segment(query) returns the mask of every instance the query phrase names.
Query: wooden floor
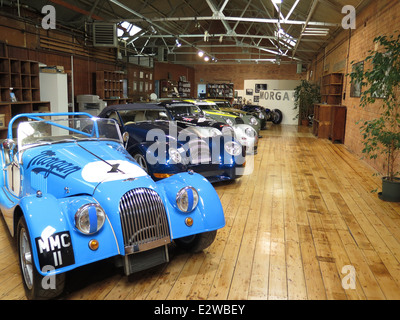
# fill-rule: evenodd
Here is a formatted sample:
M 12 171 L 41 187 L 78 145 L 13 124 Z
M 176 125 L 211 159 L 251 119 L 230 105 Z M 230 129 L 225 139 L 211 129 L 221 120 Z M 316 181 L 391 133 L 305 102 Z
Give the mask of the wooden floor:
M 384 203 L 371 191 L 380 185 L 379 177 L 373 177 L 373 171 L 356 157 L 349 153 L 343 145 L 316 139 L 305 129 L 299 129 L 295 126 L 272 126 L 264 132 L 259 144 L 259 152 L 254 158 L 253 172 L 232 183 L 220 183 L 215 186 L 223 205 L 226 218 L 226 226 L 218 232 L 216 241 L 201 254 L 188 254 L 173 247 L 170 248 L 171 263 L 127 277 L 109 261 L 94 264 L 71 272 L 68 279 L 69 285 L 61 299 L 223 299 L 400 299 L 400 204 Z M 18 267 L 15 244 L 8 234 L 4 220 L 0 218 L 0 299 L 25 299 Z

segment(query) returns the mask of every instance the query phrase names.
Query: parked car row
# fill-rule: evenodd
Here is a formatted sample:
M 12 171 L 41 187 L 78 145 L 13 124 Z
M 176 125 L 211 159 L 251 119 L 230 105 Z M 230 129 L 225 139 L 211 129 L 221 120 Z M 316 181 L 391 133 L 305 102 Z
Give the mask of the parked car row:
M 16 239 L 20 268 L 27 299 L 47 299 L 57 297 L 63 292 L 67 272 L 90 263 L 112 258 L 118 266 L 123 267 L 126 275 L 169 261 L 168 246 L 171 242 L 191 252 L 201 251 L 212 244 L 218 230 L 225 226 L 223 209 L 217 193 L 211 183 L 239 178 L 245 166 L 247 154 L 257 152 L 260 123 L 257 117 L 232 110 L 221 110 L 211 101 L 164 101 L 160 103 L 141 103 L 112 106 L 107 107 L 96 117 L 87 113 L 63 113 L 19 114 L 9 121 L 7 137 L 0 146 L 0 156 L 3 173 L 0 179 L 0 209 L 11 235 Z

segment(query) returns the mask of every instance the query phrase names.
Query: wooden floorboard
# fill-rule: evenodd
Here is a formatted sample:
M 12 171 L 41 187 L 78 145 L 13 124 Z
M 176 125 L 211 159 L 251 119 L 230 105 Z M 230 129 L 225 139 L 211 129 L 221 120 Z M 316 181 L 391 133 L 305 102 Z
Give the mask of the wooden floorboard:
M 380 178 L 373 175 L 374 171 L 350 152 L 341 144 L 333 144 L 328 140 L 317 139 L 305 128 L 281 125 L 271 126 L 262 132 L 257 155 L 248 158 L 246 174 L 236 181 L 214 185 L 223 205 L 227 225 L 218 232 L 215 242 L 203 253 L 189 254 L 170 246 L 170 263 L 126 277 L 121 270 L 108 261 L 94 264 L 72 271 L 67 279 L 70 281 L 61 299 L 132 300 L 207 300 L 244 300 L 288 299 L 293 300 L 335 300 L 400 299 L 400 204 L 383 202 L 371 191 L 380 187 Z M 25 299 L 17 259 L 15 242 L 9 235 L 3 217 L 0 221 L 0 299 Z M 355 288 L 349 288 L 349 270 L 355 270 Z

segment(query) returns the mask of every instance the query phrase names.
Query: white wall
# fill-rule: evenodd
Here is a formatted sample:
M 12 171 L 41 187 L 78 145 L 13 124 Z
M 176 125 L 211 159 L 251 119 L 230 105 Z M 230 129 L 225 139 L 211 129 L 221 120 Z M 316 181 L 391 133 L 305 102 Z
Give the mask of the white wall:
M 251 103 L 271 109 L 280 109 L 283 114 L 283 119 L 282 124 L 297 125 L 298 121 L 296 118 L 299 110 L 294 110 L 294 101 L 293 96 L 295 87 L 300 84 L 300 81 L 294 80 L 244 80 L 244 86 L 245 90 L 238 90 L 238 96 L 246 99 L 246 101 L 251 100 Z M 267 90 L 265 91 L 256 92 L 256 84 L 267 84 Z M 246 94 L 246 89 L 253 89 L 253 95 Z M 259 102 L 254 101 L 254 96 L 259 97 Z

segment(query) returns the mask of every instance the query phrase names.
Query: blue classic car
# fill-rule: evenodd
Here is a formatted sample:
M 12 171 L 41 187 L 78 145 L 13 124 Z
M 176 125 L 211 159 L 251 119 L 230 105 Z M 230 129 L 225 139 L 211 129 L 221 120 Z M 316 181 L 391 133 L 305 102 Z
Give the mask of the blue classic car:
M 112 257 L 123 267 L 126 275 L 169 261 L 167 245 L 173 241 L 178 245 L 193 251 L 203 250 L 214 241 L 217 230 L 225 225 L 223 210 L 218 196 L 212 185 L 202 176 L 192 172 L 181 173 L 155 183 L 125 150 L 117 123 L 110 119 L 100 119 L 84 113 L 62 114 L 21 114 L 10 120 L 7 138 L 1 144 L 1 163 L 3 171 L 1 177 L 0 208 L 11 235 L 16 238 L 22 277 L 27 297 L 31 299 L 55 298 L 63 291 L 66 272 L 81 266 Z M 15 138 L 13 130 L 18 130 Z
M 102 118 L 111 118 L 116 120 L 120 126 L 121 132 L 129 132 L 127 150 L 144 170 L 155 180 L 162 179 L 180 172 L 191 170 L 203 175 L 212 183 L 219 181 L 235 179 L 240 176 L 244 169 L 245 161 L 245 149 L 229 134 L 223 135 L 221 131 L 213 127 L 191 127 L 183 128 L 173 121 L 165 107 L 157 104 L 134 103 L 134 104 L 115 105 L 107 106 L 98 116 Z

